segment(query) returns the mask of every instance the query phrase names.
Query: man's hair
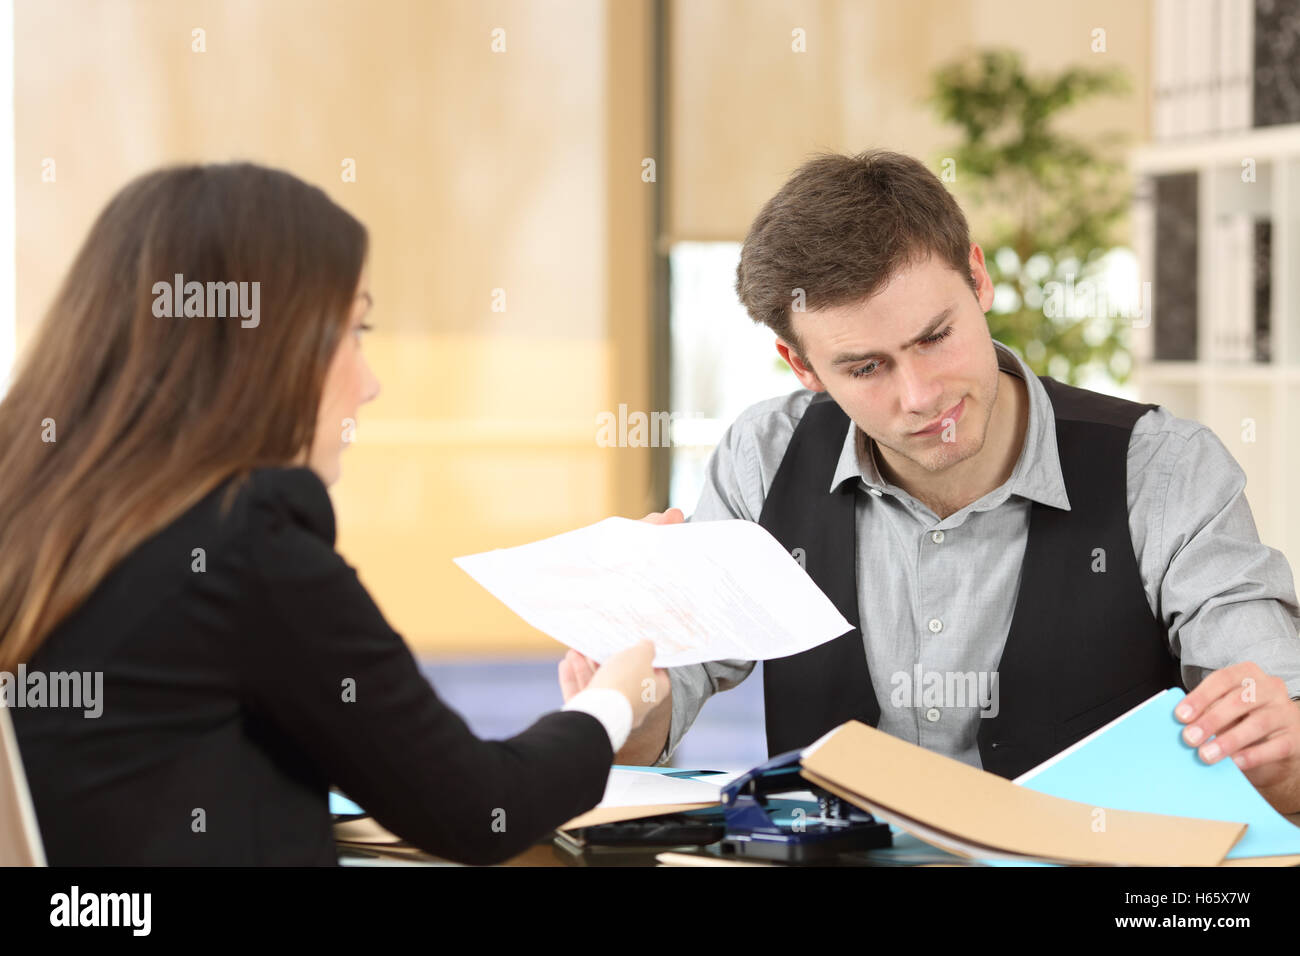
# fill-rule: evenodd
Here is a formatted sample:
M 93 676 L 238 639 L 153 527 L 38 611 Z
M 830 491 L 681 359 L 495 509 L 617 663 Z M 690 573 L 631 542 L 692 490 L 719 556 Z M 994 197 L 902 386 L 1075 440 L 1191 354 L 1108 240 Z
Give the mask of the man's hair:
M 899 270 L 933 255 L 950 265 L 975 289 L 969 266 L 970 242 L 968 225 L 959 205 L 938 178 L 921 161 L 893 151 L 873 150 L 854 156 L 824 154 L 804 163 L 764 206 L 749 229 L 737 270 L 736 292 L 752 319 L 769 327 L 803 357 L 804 351 L 793 330 L 791 310 L 801 289 L 804 309 L 810 310 L 858 302 L 874 294 Z

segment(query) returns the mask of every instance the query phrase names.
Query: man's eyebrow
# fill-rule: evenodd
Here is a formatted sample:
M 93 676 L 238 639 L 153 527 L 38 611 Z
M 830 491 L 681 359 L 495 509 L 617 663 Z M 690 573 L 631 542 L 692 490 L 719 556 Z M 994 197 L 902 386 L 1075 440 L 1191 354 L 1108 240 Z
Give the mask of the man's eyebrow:
M 949 306 L 933 318 L 924 330 L 912 339 L 900 346 L 900 351 L 904 351 L 932 335 L 951 315 L 953 307 Z M 868 353 L 843 353 L 836 356 L 832 361 L 832 366 L 837 367 L 871 359 L 877 359 L 885 357 L 883 353 L 875 352 Z

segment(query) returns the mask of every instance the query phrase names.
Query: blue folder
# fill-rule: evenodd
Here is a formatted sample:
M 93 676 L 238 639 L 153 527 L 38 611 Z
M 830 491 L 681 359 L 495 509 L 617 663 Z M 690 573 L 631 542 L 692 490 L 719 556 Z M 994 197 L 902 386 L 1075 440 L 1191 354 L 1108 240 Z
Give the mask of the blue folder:
M 1300 853 L 1300 829 L 1272 808 L 1229 757 L 1206 765 L 1195 748 L 1186 744 L 1181 735 L 1185 726 L 1173 713 L 1185 693 L 1180 689 L 1169 689 L 1066 757 L 1021 784 L 1028 789 L 1104 808 L 1245 823 L 1248 829 L 1226 857 L 1233 858 Z

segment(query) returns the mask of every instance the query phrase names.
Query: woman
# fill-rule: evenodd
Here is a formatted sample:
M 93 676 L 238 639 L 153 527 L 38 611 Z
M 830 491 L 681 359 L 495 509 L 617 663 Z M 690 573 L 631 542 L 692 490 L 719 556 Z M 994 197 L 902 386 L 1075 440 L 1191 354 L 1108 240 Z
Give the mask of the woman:
M 98 707 L 17 707 L 11 710 L 48 860 L 53 864 L 335 864 L 326 788 L 337 784 L 388 829 L 431 853 L 470 864 L 502 861 L 600 800 L 613 754 L 653 705 L 641 692 L 645 679 L 667 693 L 666 671 L 652 669 L 649 641 L 609 659 L 583 691 L 509 741 L 480 741 L 424 680 L 401 637 L 389 627 L 353 571 L 334 550 L 334 517 L 328 493 L 359 407 L 379 391 L 360 349 L 369 297 L 366 229 L 321 192 L 286 173 L 247 164 L 169 167 L 127 184 L 96 220 L 0 411 L 0 671 L 78 674 L 103 682 Z

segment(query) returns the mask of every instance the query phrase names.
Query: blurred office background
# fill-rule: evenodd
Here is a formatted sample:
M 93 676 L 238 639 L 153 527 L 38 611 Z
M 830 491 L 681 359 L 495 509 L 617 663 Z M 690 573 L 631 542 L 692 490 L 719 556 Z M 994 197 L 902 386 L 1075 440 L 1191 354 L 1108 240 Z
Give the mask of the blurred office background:
M 888 147 L 921 157 L 951 184 L 996 269 L 995 333 L 1045 373 L 1166 405 L 1212 426 L 1246 469 L 1256 518 L 1265 542 L 1300 557 L 1300 506 L 1287 499 L 1294 453 L 1284 423 L 1300 395 L 1295 277 L 1300 172 L 1300 79 L 1296 74 L 1297 2 L 1262 0 L 423 0 L 0 0 L 0 291 L 0 379 L 23 349 L 95 214 L 127 179 L 163 163 L 244 159 L 285 168 L 324 189 L 370 228 L 375 326 L 365 345 L 384 392 L 365 409 L 334 495 L 341 548 L 439 688 L 481 734 L 507 736 L 561 702 L 554 670 L 563 648 L 517 619 L 451 563 L 454 556 L 526 542 L 617 514 L 636 517 L 671 504 L 691 511 L 708 451 L 741 408 L 798 386 L 772 349 L 772 335 L 743 315 L 732 288 L 739 244 L 759 206 L 814 152 Z M 745 767 L 764 757 L 760 672 L 710 703 L 678 752 L 678 766 Z M 597 416 L 621 414 L 632 428 L 622 446 L 598 441 Z M 650 446 L 636 442 L 636 414 L 671 422 Z M 1106 297 L 1051 306 L 1087 278 Z

